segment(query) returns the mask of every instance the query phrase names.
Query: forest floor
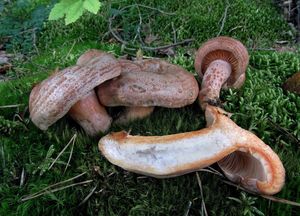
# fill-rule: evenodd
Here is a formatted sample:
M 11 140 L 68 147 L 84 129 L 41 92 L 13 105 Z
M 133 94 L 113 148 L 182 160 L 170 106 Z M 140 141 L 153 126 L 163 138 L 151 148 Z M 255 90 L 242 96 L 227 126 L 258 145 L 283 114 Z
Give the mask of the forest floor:
M 2 5 L 0 19 L 0 40 L 2 55 L 9 53 L 11 68 L 0 75 L 0 215 L 176 215 L 205 215 L 205 207 L 209 215 L 298 215 L 300 210 L 295 202 L 300 202 L 300 96 L 286 91 L 281 87 L 285 80 L 300 69 L 300 55 L 298 45 L 293 43 L 297 33 L 283 18 L 271 0 L 262 1 L 254 0 L 210 1 L 144 0 L 137 4 L 133 1 L 104 1 L 100 12 L 96 15 L 86 13 L 76 22 L 66 26 L 63 21 L 46 21 L 51 7 L 46 5 L 46 1 L 34 0 L 24 9 L 19 2 Z M 110 52 L 115 56 L 133 58 L 142 51 L 145 58 L 158 57 L 183 67 L 195 75 L 194 63 L 195 51 L 206 40 L 221 35 L 233 37 L 241 41 L 248 49 L 250 56 L 246 82 L 240 90 L 222 90 L 221 100 L 226 111 L 233 113 L 232 119 L 241 127 L 254 133 L 272 148 L 280 157 L 286 170 L 286 182 L 281 192 L 272 197 L 263 197 L 245 192 L 238 186 L 229 185 L 225 178 L 216 174 L 215 170 L 221 170 L 215 165 L 198 172 L 201 181 L 197 181 L 197 173 L 192 173 L 179 177 L 161 180 L 143 176 L 125 171 L 109 163 L 98 151 L 98 140 L 103 134 L 96 138 L 90 138 L 69 118 L 65 117 L 57 122 L 46 131 L 39 130 L 29 119 L 28 104 L 29 95 L 33 85 L 49 76 L 53 71 L 73 65 L 81 54 L 91 48 Z M 162 135 L 197 130 L 205 127 L 204 114 L 196 103 L 181 109 L 156 108 L 150 117 L 121 126 L 113 125 L 107 132 L 125 130 L 132 134 L 155 135 Z M 188 39 L 193 40 L 180 46 L 174 45 Z M 118 31 L 118 37 L 112 36 L 111 31 Z M 167 48 L 161 47 L 172 44 Z

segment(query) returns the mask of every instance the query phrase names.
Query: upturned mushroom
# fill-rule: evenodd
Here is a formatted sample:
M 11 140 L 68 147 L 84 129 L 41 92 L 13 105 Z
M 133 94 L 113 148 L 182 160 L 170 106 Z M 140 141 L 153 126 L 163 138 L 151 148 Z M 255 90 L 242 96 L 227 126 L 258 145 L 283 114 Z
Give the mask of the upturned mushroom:
M 95 87 L 108 80 L 120 75 L 121 71 L 121 68 L 117 60 L 111 55 L 107 53 L 92 50 L 84 54 L 78 61 L 79 65 L 69 67 L 53 74 L 48 78 L 37 85 L 32 89 L 29 100 L 30 117 L 33 123 L 42 130 L 46 130 L 51 125 L 66 114 L 71 108 L 71 114 L 84 128 L 86 132 L 92 135 L 107 128 L 111 121 L 109 117 L 105 116 L 107 114 L 104 108 L 99 103 L 93 92 Z M 79 110 L 84 108 L 84 112 Z
M 219 105 L 219 97 L 221 88 L 227 88 L 231 87 L 236 88 L 240 88 L 243 84 L 245 80 L 246 76 L 245 72 L 249 61 L 249 56 L 247 50 L 242 43 L 232 38 L 226 37 L 218 37 L 209 40 L 202 45 L 198 50 L 196 54 L 195 63 L 195 68 L 198 73 L 199 77 L 202 78 L 201 89 L 199 93 L 199 103 L 204 111 L 207 104 L 215 105 Z
M 141 118 L 151 114 L 154 106 L 160 106 L 170 108 L 176 108 L 185 106 L 191 104 L 196 100 L 199 90 L 198 83 L 192 74 L 180 67 L 161 60 L 142 60 L 136 61 L 120 60 L 122 71 L 120 76 L 112 80 L 107 81 L 98 87 L 97 92 L 100 102 L 104 105 L 109 107 L 120 106 L 126 106 L 126 112 L 117 120 L 123 123 L 137 118 Z
M 219 108 L 207 104 L 205 114 L 208 127 L 197 131 L 164 136 L 132 136 L 125 132 L 118 132 L 107 135 L 100 139 L 99 144 L 99 148 L 103 155 L 112 163 L 123 168 L 130 171 L 159 178 L 164 178 L 177 176 L 198 170 L 217 162 L 228 178 L 251 191 L 263 194 L 274 194 L 280 191 L 284 184 L 285 178 L 285 170 L 278 156 L 273 152 L 271 148 L 256 136 L 250 132 L 239 127 L 229 118 L 225 116 L 226 112 Z

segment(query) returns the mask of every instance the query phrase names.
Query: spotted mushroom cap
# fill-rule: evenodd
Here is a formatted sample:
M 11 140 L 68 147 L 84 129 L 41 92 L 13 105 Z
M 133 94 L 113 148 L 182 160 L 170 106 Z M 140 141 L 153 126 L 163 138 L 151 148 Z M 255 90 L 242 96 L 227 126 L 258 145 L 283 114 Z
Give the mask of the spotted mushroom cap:
M 100 85 L 97 90 L 97 94 L 101 103 L 106 106 L 140 106 L 144 107 L 153 106 L 159 106 L 171 108 L 176 108 L 185 106 L 193 103 L 197 98 L 199 90 L 198 84 L 194 76 L 183 68 L 165 61 L 152 59 L 153 60 L 142 60 L 136 61 L 120 60 L 122 71 L 121 75 Z
M 48 78 L 37 85 L 32 89 L 29 100 L 29 105 L 30 117 L 33 123 L 42 130 L 46 130 L 51 125 L 66 114 L 74 104 L 84 97 L 94 88 L 105 81 L 120 75 L 121 71 L 121 67 L 115 57 L 109 54 L 103 52 L 94 57 L 86 64 L 72 66 L 57 72 L 53 74 Z
M 231 87 L 238 88 L 242 86 L 246 78 L 245 74 L 246 70 L 249 60 L 249 56 L 246 47 L 239 41 L 235 39 L 229 37 L 221 36 L 222 37 L 217 37 L 209 40 L 202 45 L 198 50 L 196 54 L 195 62 L 194 66 L 200 78 L 202 78 L 204 74 L 210 63 L 216 60 L 222 60 L 226 61 L 231 64 L 232 72 L 225 86 L 223 87 Z

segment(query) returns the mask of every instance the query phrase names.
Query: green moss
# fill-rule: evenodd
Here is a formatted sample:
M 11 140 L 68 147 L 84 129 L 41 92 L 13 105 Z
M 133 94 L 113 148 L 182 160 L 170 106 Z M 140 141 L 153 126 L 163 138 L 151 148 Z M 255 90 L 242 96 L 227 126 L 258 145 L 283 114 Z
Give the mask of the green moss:
M 138 175 L 120 169 L 112 165 L 101 156 L 97 147 L 97 139 L 88 138 L 70 119 L 64 118 L 58 122 L 46 132 L 42 132 L 31 123 L 25 127 L 12 127 L 10 133 L 2 132 L 0 144 L 0 153 L 2 166 L 1 177 L 1 213 L 8 215 L 14 212 L 25 215 L 38 215 L 42 213 L 50 214 L 56 212 L 61 212 L 65 215 L 70 215 L 78 211 L 82 214 L 117 215 L 173 215 L 184 214 L 191 200 L 190 215 L 199 214 L 201 207 L 200 193 L 195 174 L 190 174 L 177 178 L 162 180 L 158 180 L 151 178 L 142 178 Z M 277 152 L 282 160 L 286 169 L 286 185 L 278 196 L 287 199 L 298 200 L 300 178 L 298 174 L 300 170 L 299 161 L 299 145 L 290 139 L 288 135 L 274 127 L 268 121 L 270 120 L 300 139 L 299 111 L 300 105 L 300 98 L 294 94 L 286 92 L 281 89 L 281 83 L 295 71 L 299 70 L 299 55 L 290 53 L 256 52 L 251 54 L 250 64 L 247 75 L 247 81 L 241 90 L 233 90 L 223 91 L 222 98 L 226 110 L 234 113 L 233 119 L 241 126 L 257 134 Z M 161 135 L 196 130 L 205 127 L 204 114 L 195 104 L 182 109 L 173 109 L 157 108 L 151 117 L 122 126 L 113 126 L 110 131 L 131 130 L 132 134 Z M 242 207 L 225 197 L 240 197 L 240 191 L 224 184 L 220 178 L 206 173 L 200 173 L 202 179 L 205 201 L 211 215 L 236 215 Z M 32 76 L 0 85 L 1 95 L 5 95 L 1 100 L 1 105 L 23 103 L 27 105 L 31 84 L 44 78 L 47 74 L 43 72 L 41 76 Z M 21 197 L 38 191 L 51 184 L 59 182 L 75 176 L 83 172 L 88 173 L 72 183 L 92 179 L 92 183 L 67 189 L 24 202 L 20 202 Z M 71 149 L 67 149 L 55 165 L 40 176 L 39 167 L 45 159 L 50 146 L 55 147 L 51 158 L 54 159 L 72 137 L 74 133 L 78 134 L 73 153 L 67 172 L 63 174 Z M 275 212 L 279 214 L 292 215 L 297 210 L 288 205 L 276 203 L 269 205 L 269 201 L 259 198 L 254 205 L 263 212 Z M 180 54 L 170 60 L 188 68 L 192 68 L 192 60 Z M 73 60 L 59 61 L 68 52 L 66 47 L 58 52 L 56 57 L 58 64 L 65 65 L 71 64 Z M 13 122 L 13 113 L 18 111 L 17 108 L 5 109 L 3 119 Z M 77 206 L 97 184 L 96 192 L 84 205 L 79 208 Z M 83 48 L 75 45 L 71 52 L 76 58 Z M 20 178 L 23 168 L 27 176 L 24 185 L 20 187 Z M 23 66 L 33 70 L 39 68 L 31 62 Z M 119 52 L 117 47 L 104 46 L 103 49 Z M 33 59 L 33 61 L 43 61 L 41 56 Z M 50 60 L 44 60 L 50 64 L 52 59 L 48 56 Z M 29 119 L 26 113 L 24 119 Z
M 88 138 L 73 121 L 66 117 L 58 121 L 45 132 L 38 129 L 29 121 L 28 104 L 29 95 L 33 84 L 42 80 L 57 68 L 63 68 L 74 64 L 79 56 L 87 49 L 94 48 L 110 52 L 117 56 L 124 55 L 121 45 L 108 41 L 106 12 L 104 8 L 102 15 L 96 16 L 86 15 L 77 22 L 68 26 L 62 25 L 60 21 L 47 23 L 38 43 L 38 54 L 23 62 L 14 62 L 14 70 L 8 73 L 14 80 L 0 83 L 0 107 L 5 105 L 24 104 L 15 108 L 0 108 L 0 215 L 34 215 L 49 214 L 74 215 L 183 215 L 188 209 L 190 215 L 200 215 L 202 202 L 195 173 L 175 178 L 162 180 L 147 178 L 125 171 L 109 163 L 100 153 L 97 146 L 98 139 Z M 300 140 L 300 96 L 282 90 L 281 85 L 289 76 L 300 69 L 300 53 L 252 52 L 245 85 L 239 90 L 228 90 L 222 92 L 221 98 L 227 111 L 234 113 L 233 120 L 242 127 L 258 135 L 278 153 L 286 169 L 286 185 L 277 196 L 299 202 L 300 165 L 299 160 L 299 144 L 291 135 Z M 207 39 L 216 36 L 220 28 L 220 20 L 224 12 L 225 3 L 218 1 L 209 2 L 201 1 L 152 1 L 144 0 L 143 4 L 177 13 L 173 17 L 142 9 L 145 23 L 150 22 L 154 33 L 159 34 L 162 43 L 172 42 L 172 21 L 177 31 L 178 40 L 192 37 L 196 39 L 195 47 Z M 290 30 L 285 22 L 281 20 L 270 1 L 230 1 L 230 6 L 222 34 L 238 38 L 248 45 L 266 46 L 272 44 L 276 40 L 291 39 L 286 33 Z M 196 130 L 205 127 L 204 115 L 196 103 L 190 106 L 180 109 L 157 108 L 149 118 L 121 126 L 114 125 L 109 131 L 130 130 L 132 134 L 161 135 Z M 225 184 L 220 178 L 211 174 L 200 172 L 203 188 L 205 203 L 210 215 L 240 215 L 244 207 L 226 197 L 241 198 L 241 191 Z M 22 197 L 36 192 L 52 184 L 71 178 L 83 172 L 87 174 L 65 185 L 92 179 L 92 183 L 69 188 L 24 202 L 20 201 Z M 289 205 L 272 202 L 259 197 L 253 205 L 266 214 L 281 215 L 296 215 L 298 209 Z M 195 74 L 193 66 L 193 55 L 187 55 L 187 50 L 183 48 L 177 50 L 176 56 L 167 60 L 182 66 Z M 71 150 L 70 145 L 50 170 L 46 169 L 41 173 L 41 167 L 47 166 L 47 159 L 52 162 L 76 132 L 77 136 L 68 170 L 64 173 Z M 132 26 L 128 26 L 128 34 L 123 36 L 130 38 L 136 33 L 130 31 L 138 21 L 138 14 L 133 10 L 125 19 L 132 21 Z M 78 206 L 96 185 L 95 193 L 82 205 Z M 114 3 L 113 8 L 124 7 L 129 1 L 118 5 Z M 22 170 L 25 174 L 24 184 L 20 186 Z M 15 117 L 16 112 L 22 116 L 22 122 Z M 119 24 L 123 26 L 129 23 L 124 19 Z M 53 146 L 53 154 L 46 156 Z M 252 200 L 253 196 L 248 194 L 247 199 Z M 106 40 L 100 43 L 101 37 Z M 117 112 L 114 108 L 109 112 Z

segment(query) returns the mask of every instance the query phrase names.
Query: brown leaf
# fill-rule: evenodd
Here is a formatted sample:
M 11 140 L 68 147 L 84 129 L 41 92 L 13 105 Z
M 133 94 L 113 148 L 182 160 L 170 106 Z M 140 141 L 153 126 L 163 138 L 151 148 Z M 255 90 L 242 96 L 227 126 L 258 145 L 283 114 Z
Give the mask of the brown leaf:
M 169 47 L 169 48 L 164 49 L 160 49 L 159 48 L 158 53 L 161 54 L 169 56 L 175 56 L 176 52 L 175 53 L 175 48 L 173 47 Z
M 145 43 L 149 45 L 150 44 L 158 39 L 158 36 L 156 35 L 150 34 L 148 35 L 147 35 L 145 39 Z
M 13 56 L 12 54 L 8 54 L 4 51 L 0 51 L 0 73 L 3 74 L 13 66 L 11 64 L 10 61 Z
M 300 95 L 300 72 L 298 72 L 293 75 L 293 76 L 286 80 L 287 81 L 283 84 L 283 88 L 286 90 Z

